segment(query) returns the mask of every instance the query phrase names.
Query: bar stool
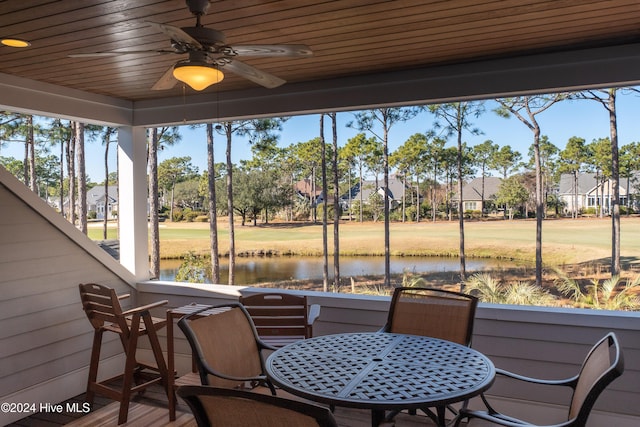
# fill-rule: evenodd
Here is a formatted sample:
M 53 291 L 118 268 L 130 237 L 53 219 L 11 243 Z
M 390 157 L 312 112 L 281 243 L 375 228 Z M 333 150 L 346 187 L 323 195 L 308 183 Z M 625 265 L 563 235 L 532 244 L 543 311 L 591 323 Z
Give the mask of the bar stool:
M 149 309 L 167 304 L 166 300 L 123 311 L 119 300 L 129 297 L 129 294 L 118 296 L 114 289 L 98 284 L 91 283 L 79 285 L 81 299 L 85 313 L 94 328 L 94 333 L 86 395 L 86 402 L 92 403 L 96 393 L 121 402 L 120 406 L 118 424 L 126 423 L 130 398 L 133 393 L 140 392 L 153 384 L 162 383 L 166 392 L 168 384 L 167 370 L 156 332 L 167 324 L 165 318 L 152 318 Z M 103 332 L 112 332 L 118 334 L 126 356 L 124 373 L 102 381 L 97 381 Z M 155 365 L 137 361 L 136 356 L 138 338 L 145 335 L 148 337 L 155 360 Z M 119 388 L 110 384 L 120 379 L 123 385 Z

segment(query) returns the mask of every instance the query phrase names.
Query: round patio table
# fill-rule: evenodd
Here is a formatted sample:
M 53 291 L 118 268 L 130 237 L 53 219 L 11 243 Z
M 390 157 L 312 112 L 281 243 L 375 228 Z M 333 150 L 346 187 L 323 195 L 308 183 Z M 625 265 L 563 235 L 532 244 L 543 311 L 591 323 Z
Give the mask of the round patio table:
M 266 362 L 266 371 L 273 383 L 292 394 L 314 401 L 331 405 L 372 409 L 372 426 L 377 426 L 384 418 L 384 410 L 414 409 L 441 406 L 466 400 L 481 393 L 490 387 L 495 377 L 495 366 L 486 356 L 471 348 L 451 342 L 423 336 L 375 332 L 371 333 L 351 333 L 322 336 L 299 341 L 281 348 L 270 355 Z

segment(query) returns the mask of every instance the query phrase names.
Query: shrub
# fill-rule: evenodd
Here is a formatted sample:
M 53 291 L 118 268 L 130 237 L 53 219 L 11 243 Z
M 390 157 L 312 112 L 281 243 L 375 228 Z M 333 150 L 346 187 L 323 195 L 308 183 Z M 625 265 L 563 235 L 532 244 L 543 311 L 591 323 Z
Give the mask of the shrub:
M 624 284 L 620 285 L 621 277 L 616 275 L 602 282 L 598 279 L 594 279 L 583 289 L 577 281 L 568 277 L 559 270 L 555 272 L 560 276 L 558 288 L 564 295 L 574 300 L 579 307 L 610 310 L 636 310 L 640 309 L 640 299 L 637 295 L 640 290 L 640 275 L 632 280 L 628 278 Z
M 546 290 L 528 282 L 517 282 L 506 285 L 494 279 L 489 275 L 485 273 L 477 273 L 468 280 L 465 286 L 465 291 L 476 295 L 480 300 L 484 302 L 506 304 L 529 305 L 543 305 L 550 306 L 555 305 L 556 298 Z
M 184 219 L 188 222 L 194 222 L 194 220 L 200 215 L 198 214 L 200 213 L 189 210 L 185 210 L 184 215 Z
M 179 269 L 175 279 L 176 281 L 194 283 L 207 283 L 207 279 L 211 276 L 211 264 L 206 257 L 197 255 L 194 252 L 190 251 L 183 257 L 183 261 Z

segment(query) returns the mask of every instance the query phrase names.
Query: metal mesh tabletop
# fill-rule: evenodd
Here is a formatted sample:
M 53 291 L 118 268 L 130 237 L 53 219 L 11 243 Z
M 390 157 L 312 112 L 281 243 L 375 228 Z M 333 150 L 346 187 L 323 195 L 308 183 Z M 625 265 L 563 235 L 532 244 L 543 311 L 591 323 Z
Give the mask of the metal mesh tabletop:
M 420 336 L 384 333 L 352 333 L 322 336 L 297 342 L 274 352 L 267 360 L 267 371 L 273 382 L 287 391 L 316 401 L 343 406 L 392 409 L 409 409 L 427 405 L 432 406 L 465 400 L 486 390 L 492 384 L 495 374 L 495 368 L 489 359 L 473 349 L 447 341 Z

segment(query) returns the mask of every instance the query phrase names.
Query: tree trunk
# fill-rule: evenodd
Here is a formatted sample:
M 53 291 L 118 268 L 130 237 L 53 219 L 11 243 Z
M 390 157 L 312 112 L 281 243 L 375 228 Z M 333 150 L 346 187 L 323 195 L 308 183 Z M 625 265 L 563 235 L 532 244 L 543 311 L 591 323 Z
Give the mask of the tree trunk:
M 578 177 L 579 172 L 578 171 L 574 171 L 574 203 L 572 215 L 574 219 L 578 218 L 578 187 L 579 181 L 578 182 L 579 175 Z
M 104 139 L 105 149 L 104 161 L 105 175 L 105 182 L 104 186 L 105 198 L 104 210 L 103 221 L 103 239 L 106 240 L 107 238 L 108 217 L 109 213 L 109 169 L 108 164 L 109 146 L 112 129 L 107 127 L 105 131 Z
M 151 254 L 151 263 L 150 267 L 151 275 L 155 278 L 159 278 L 160 274 L 160 249 L 159 226 L 159 202 L 158 179 L 158 160 L 157 156 L 158 146 L 158 129 L 154 127 L 150 129 L 150 133 L 148 143 L 148 160 L 149 182 L 150 225 Z
M 406 202 L 406 174 L 403 174 L 402 181 L 403 185 L 402 194 L 402 217 L 401 222 L 403 223 L 405 222 Z
M 229 263 L 228 284 L 233 286 L 235 279 L 235 236 L 233 212 L 233 195 L 232 172 L 233 165 L 231 157 L 232 135 L 233 130 L 231 121 L 224 124 L 227 141 L 226 148 L 227 181 L 228 220 L 229 234 Z
M 33 121 L 33 116 L 29 115 L 27 117 L 27 141 L 30 148 L 29 155 L 29 184 L 30 188 L 34 193 L 38 194 L 38 188 L 37 183 L 35 146 L 34 132 Z
M 341 215 L 339 201 L 339 186 L 338 163 L 338 149 L 337 126 L 337 114 L 334 112 L 328 114 L 332 121 L 332 132 L 333 154 L 332 162 L 333 174 L 334 198 L 333 204 L 334 208 L 334 225 L 333 229 L 334 249 L 334 288 L 336 292 L 340 289 L 340 274 L 339 257 L 340 253 L 339 242 L 339 224 Z M 352 192 L 349 186 L 349 194 Z
M 459 247 L 460 269 L 460 291 L 463 291 L 466 278 L 465 245 L 464 222 L 463 182 L 462 165 L 462 131 L 463 127 L 460 122 L 458 125 L 458 134 L 457 145 L 458 149 L 457 154 L 458 190 L 459 196 L 458 210 L 459 212 Z M 458 118 L 463 117 L 460 110 L 458 112 Z M 462 103 L 458 103 L 458 109 L 461 108 Z
M 485 172 L 484 167 L 482 173 L 481 192 L 481 218 L 484 218 L 485 206 Z
M 65 158 L 65 141 L 61 137 L 60 144 L 60 166 L 59 170 L 60 174 L 60 178 L 59 182 L 60 188 L 59 196 L 60 204 L 60 212 L 63 218 L 65 218 L 64 199 L 64 163 L 63 159 Z M 59 122 L 61 128 L 62 127 L 61 122 Z
M 420 207 L 421 209 L 420 202 L 420 189 L 419 191 L 420 185 L 420 180 L 419 175 L 416 174 L 416 223 L 420 223 Z
M 76 186 L 75 158 L 76 134 L 77 122 L 71 122 L 70 140 L 67 147 L 67 162 L 69 186 L 69 220 L 74 226 L 76 223 L 77 214 L 76 209 L 76 197 L 77 193 Z
M 215 181 L 216 174 L 215 173 L 214 148 L 213 126 L 210 122 L 206 124 L 208 163 L 208 177 L 209 217 L 210 245 L 211 267 L 211 275 L 212 283 L 217 284 L 220 282 L 219 251 L 218 242 L 217 215 L 217 207 Z
M 541 288 L 542 284 L 542 236 L 543 206 L 543 200 L 542 173 L 540 159 L 540 148 L 539 144 L 540 136 L 540 130 L 536 123 L 534 130 L 534 157 L 536 176 L 536 285 Z
M 322 226 L 323 258 L 323 291 L 328 292 L 328 247 L 327 224 L 327 209 L 328 205 L 327 200 L 327 188 L 326 153 L 326 148 L 324 136 L 324 114 L 320 114 L 320 132 L 321 154 L 321 164 L 322 192 L 323 205 Z
M 612 237 L 612 248 L 611 271 L 612 276 L 618 275 L 621 269 L 620 258 L 620 221 L 619 198 L 619 156 L 617 132 L 616 99 L 616 89 L 609 89 L 609 112 L 611 141 L 612 163 L 612 169 L 611 184 L 612 188 L 610 192 L 611 199 Z
M 312 171 L 310 187 L 311 189 L 310 200 L 310 204 L 312 211 L 312 222 L 315 224 L 317 221 L 317 208 L 316 185 L 316 168 L 314 164 L 312 167 Z
M 386 287 L 391 287 L 390 278 L 390 229 L 389 206 L 389 162 L 388 139 L 388 129 L 387 122 L 385 119 L 383 126 L 383 160 L 384 182 L 384 241 L 385 251 L 384 255 L 385 259 L 385 274 L 384 283 Z
M 84 146 L 84 124 L 80 123 L 77 123 L 76 132 L 77 130 L 76 141 L 77 146 L 76 150 L 78 173 L 78 213 L 80 225 L 80 230 L 85 234 L 87 234 L 87 198 L 85 153 Z
M 362 164 L 360 164 L 359 173 L 359 212 L 360 210 L 359 215 L 360 216 L 359 221 L 361 224 L 363 221 L 363 177 Z

